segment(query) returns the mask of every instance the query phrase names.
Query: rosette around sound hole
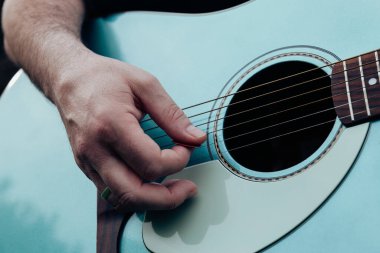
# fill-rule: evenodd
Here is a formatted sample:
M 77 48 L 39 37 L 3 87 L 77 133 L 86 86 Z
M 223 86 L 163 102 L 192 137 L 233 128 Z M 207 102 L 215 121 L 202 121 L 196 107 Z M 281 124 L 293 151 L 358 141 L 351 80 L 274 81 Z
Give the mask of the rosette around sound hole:
M 258 72 L 245 82 L 231 100 L 225 114 L 223 125 L 223 136 L 227 150 L 236 162 L 250 170 L 262 172 L 271 172 L 283 170 L 302 162 L 317 150 L 327 138 L 333 127 L 336 116 L 330 90 L 331 81 L 329 75 L 324 71 L 311 63 L 300 61 L 288 61 L 272 65 Z

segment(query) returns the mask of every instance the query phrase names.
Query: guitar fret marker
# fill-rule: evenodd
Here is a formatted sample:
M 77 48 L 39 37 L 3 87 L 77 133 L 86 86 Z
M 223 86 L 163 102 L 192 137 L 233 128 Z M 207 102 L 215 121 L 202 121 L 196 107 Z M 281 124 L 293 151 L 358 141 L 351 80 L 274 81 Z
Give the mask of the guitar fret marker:
M 352 108 L 351 97 L 349 85 L 347 73 L 346 61 L 343 61 L 344 74 L 345 80 L 346 89 L 348 101 L 349 108 L 351 120 L 353 121 L 354 119 L 353 109 Z
M 373 85 L 377 84 L 377 79 L 375 78 L 371 78 L 368 82 L 369 85 Z
M 362 86 L 363 90 L 363 94 L 366 107 L 367 115 L 370 116 L 371 114 L 369 107 L 368 99 L 367 95 L 367 91 L 366 91 L 364 75 L 363 71 L 362 60 L 361 56 L 358 57 L 360 71 Z

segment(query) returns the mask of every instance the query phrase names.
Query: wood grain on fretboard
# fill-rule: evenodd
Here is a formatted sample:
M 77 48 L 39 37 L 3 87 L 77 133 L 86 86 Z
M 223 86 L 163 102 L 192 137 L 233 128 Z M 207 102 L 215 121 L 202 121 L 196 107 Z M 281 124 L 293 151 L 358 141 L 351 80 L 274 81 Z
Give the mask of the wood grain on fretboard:
M 374 119 L 380 116 L 380 67 L 379 62 L 380 54 L 377 50 L 366 54 L 355 57 L 336 63 L 333 68 L 332 77 L 332 83 L 331 88 L 334 105 L 338 116 L 344 125 L 350 126 L 369 121 Z

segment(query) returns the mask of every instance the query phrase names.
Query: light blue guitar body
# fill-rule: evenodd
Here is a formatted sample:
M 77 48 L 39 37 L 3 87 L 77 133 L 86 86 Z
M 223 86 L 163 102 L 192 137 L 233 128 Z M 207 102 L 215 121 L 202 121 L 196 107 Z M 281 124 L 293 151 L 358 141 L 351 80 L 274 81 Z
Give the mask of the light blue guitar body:
M 211 134 L 206 147 L 194 151 L 189 168 L 175 177 L 189 177 L 200 185 L 199 195 L 194 202 L 168 215 L 156 216 L 152 213 L 144 223 L 142 214 L 132 216 L 124 228 L 120 242 L 121 252 L 226 252 L 307 252 L 380 252 L 379 230 L 380 226 L 380 122 L 367 123 L 347 129 L 337 120 L 325 141 L 313 154 L 302 162 L 283 171 L 266 173 L 250 172 L 226 155 L 225 159 L 234 168 L 258 180 L 247 180 L 233 173 L 218 157 L 218 151 L 213 144 L 217 142 L 225 155 L 225 147 Z M 244 82 L 239 78 L 252 67 L 259 66 L 250 75 L 272 64 L 292 60 L 306 61 L 322 67 L 324 60 L 330 62 L 355 56 L 380 47 L 380 2 L 375 0 L 363 1 L 255 0 L 228 10 L 207 14 L 192 15 L 144 12 L 132 12 L 97 20 L 89 28 L 89 44 L 96 52 L 134 64 L 154 74 L 181 108 L 226 94 L 234 83 Z M 82 174 L 75 164 L 65 132 L 57 111 L 32 85 L 24 73 L 18 72 L 0 99 L 0 252 L 95 252 L 96 238 L 96 188 Z M 217 101 L 186 111 L 190 115 L 221 106 Z M 217 117 L 217 110 L 205 116 L 192 119 L 198 123 Z M 164 138 L 159 142 L 163 147 L 168 139 Z M 145 129 L 151 128 L 152 124 L 142 124 Z M 219 120 L 214 124 L 224 124 Z M 208 124 L 210 128 L 218 125 Z

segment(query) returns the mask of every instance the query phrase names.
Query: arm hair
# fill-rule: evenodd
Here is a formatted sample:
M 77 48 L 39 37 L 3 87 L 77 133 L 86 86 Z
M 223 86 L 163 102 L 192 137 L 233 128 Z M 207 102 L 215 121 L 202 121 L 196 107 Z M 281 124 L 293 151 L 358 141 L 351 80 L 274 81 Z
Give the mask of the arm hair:
M 53 99 L 53 86 L 60 84 L 65 77 L 65 70 L 69 67 L 71 62 L 79 53 L 87 50 L 82 43 L 80 39 L 81 28 L 85 13 L 84 6 L 81 0 L 6 0 L 3 7 L 2 21 L 4 34 L 4 41 L 5 49 L 9 57 L 26 71 L 30 77 L 44 92 L 51 99 Z

